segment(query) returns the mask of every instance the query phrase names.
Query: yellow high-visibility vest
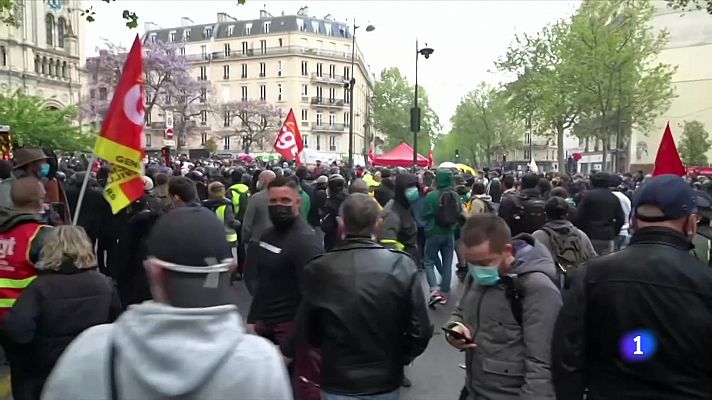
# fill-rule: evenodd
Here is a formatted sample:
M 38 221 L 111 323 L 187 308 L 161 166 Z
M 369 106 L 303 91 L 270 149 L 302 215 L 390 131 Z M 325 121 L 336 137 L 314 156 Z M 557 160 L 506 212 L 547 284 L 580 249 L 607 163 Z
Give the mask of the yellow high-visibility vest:
M 236 231 L 232 229 L 225 226 L 226 236 L 226 240 L 230 243 L 237 242 L 238 238 Z M 222 205 L 217 208 L 215 212 L 219 220 L 224 224 L 225 222 L 225 212 L 227 205 Z

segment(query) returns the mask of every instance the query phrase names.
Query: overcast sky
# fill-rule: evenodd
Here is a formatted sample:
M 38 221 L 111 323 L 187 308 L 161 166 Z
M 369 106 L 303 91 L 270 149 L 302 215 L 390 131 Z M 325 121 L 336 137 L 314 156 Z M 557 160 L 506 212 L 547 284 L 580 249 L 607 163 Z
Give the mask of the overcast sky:
M 396 66 L 413 82 L 415 66 L 415 42 L 416 38 L 434 48 L 435 52 L 428 61 L 421 59 L 419 66 L 419 84 L 426 87 L 433 107 L 438 114 L 446 132 L 450 128 L 449 120 L 461 98 L 481 81 L 497 84 L 508 77 L 493 72 L 493 62 L 504 53 L 516 34 L 535 33 L 545 25 L 573 14 L 579 2 L 559 0 L 543 1 L 510 1 L 506 0 L 484 1 L 405 0 L 391 1 L 378 0 L 366 1 L 333 0 L 307 1 L 278 1 L 248 0 L 246 5 L 238 6 L 236 0 L 121 0 L 106 5 L 93 0 L 96 22 L 84 24 L 85 55 L 91 56 L 104 38 L 128 47 L 137 32 L 124 26 L 120 11 L 127 7 L 139 15 L 139 34 L 143 34 L 143 22 L 151 21 L 164 28 L 180 26 L 180 17 L 188 15 L 196 24 L 215 22 L 217 12 L 225 12 L 238 19 L 256 19 L 264 6 L 272 15 L 295 14 L 301 6 L 308 5 L 311 16 L 322 17 L 330 13 L 338 20 L 352 22 L 354 17 L 359 25 L 372 24 L 377 28 L 372 32 L 360 31 L 356 39 L 372 71 L 377 76 L 383 68 Z

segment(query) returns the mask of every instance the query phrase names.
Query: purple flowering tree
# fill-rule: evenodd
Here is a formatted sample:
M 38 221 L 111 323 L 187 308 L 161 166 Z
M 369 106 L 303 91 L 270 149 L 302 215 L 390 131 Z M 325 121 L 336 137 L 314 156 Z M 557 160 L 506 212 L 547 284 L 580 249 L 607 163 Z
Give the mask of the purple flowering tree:
M 224 119 L 224 125 L 226 132 L 226 136 L 237 136 L 242 138 L 245 153 L 249 153 L 251 144 L 257 142 L 262 149 L 265 144 L 275 140 L 276 134 L 280 126 L 283 115 L 282 110 L 275 107 L 271 104 L 264 101 L 247 100 L 245 101 L 238 101 L 228 102 L 221 105 L 220 109 Z

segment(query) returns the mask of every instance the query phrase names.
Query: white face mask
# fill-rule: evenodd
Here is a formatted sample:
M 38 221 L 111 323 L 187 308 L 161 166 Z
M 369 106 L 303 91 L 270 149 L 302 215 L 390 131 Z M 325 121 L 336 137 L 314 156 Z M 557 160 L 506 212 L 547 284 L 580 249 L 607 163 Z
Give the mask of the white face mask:
M 227 259 L 218 264 L 216 259 L 205 260 L 212 265 L 202 266 L 193 266 L 181 265 L 168 262 L 152 257 L 150 257 L 145 261 L 150 264 L 160 266 L 158 267 L 176 272 L 194 274 L 205 274 L 206 278 L 203 287 L 208 288 L 217 288 L 219 280 L 220 273 L 227 272 L 234 266 L 236 261 L 233 259 Z

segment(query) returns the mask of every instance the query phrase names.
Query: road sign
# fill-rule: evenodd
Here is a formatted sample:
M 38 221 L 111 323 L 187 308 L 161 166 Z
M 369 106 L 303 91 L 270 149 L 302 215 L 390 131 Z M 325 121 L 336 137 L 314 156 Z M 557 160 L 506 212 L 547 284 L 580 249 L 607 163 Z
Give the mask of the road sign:
M 173 129 L 171 128 L 166 128 L 165 131 L 164 138 L 167 140 L 172 140 L 173 138 Z
M 171 140 L 165 139 L 163 141 L 163 145 L 167 147 L 175 147 L 176 143 L 175 140 Z
M 172 111 L 165 111 L 165 125 L 167 129 L 172 129 L 174 125 L 173 115 Z

